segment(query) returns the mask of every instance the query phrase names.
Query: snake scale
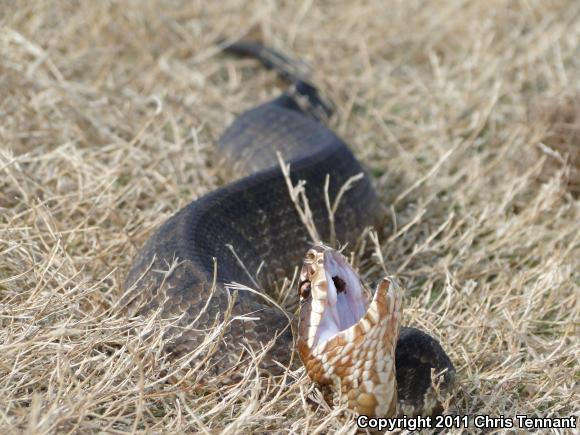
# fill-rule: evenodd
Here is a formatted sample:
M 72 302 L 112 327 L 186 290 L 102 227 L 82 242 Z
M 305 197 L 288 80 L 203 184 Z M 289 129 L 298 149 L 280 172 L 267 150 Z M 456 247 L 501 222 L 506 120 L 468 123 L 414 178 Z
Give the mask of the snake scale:
M 227 383 L 237 380 L 251 353 L 258 352 L 268 343 L 275 341 L 259 364 L 261 368 L 274 375 L 280 374 L 291 361 L 294 343 L 288 316 L 265 302 L 260 295 L 247 291 L 233 291 L 225 285 L 234 282 L 261 289 L 279 277 L 291 275 L 311 245 L 309 234 L 288 194 L 288 187 L 278 161 L 277 152 L 290 164 L 292 183 L 304 180 L 314 222 L 322 240 L 329 240 L 328 215 L 324 195 L 325 179 L 329 176 L 328 196 L 335 198 L 344 184 L 353 176 L 364 174 L 343 196 L 334 218 L 336 239 L 342 243 L 353 242 L 366 226 L 380 224 L 380 200 L 367 173 L 347 146 L 322 122 L 333 110 L 311 83 L 296 72 L 295 63 L 276 51 L 253 42 L 238 42 L 226 47 L 225 51 L 258 59 L 267 67 L 273 68 L 291 83 L 290 89 L 280 96 L 240 114 L 219 139 L 217 154 L 225 167 L 238 176 L 236 180 L 193 201 L 163 223 L 145 244 L 136 257 L 125 281 L 122 305 L 132 316 L 158 310 L 163 318 L 176 319 L 164 336 L 167 351 L 176 358 L 185 355 L 207 342 L 214 326 L 229 319 L 210 357 L 213 373 Z M 442 410 L 432 386 L 432 370 L 441 373 L 439 380 L 444 391 L 451 388 L 455 374 L 453 365 L 437 341 L 426 333 L 410 328 L 392 326 L 392 347 L 396 355 L 389 356 L 396 379 L 396 390 L 390 399 L 398 401 L 397 412 L 390 404 L 379 407 L 364 408 L 355 404 L 367 397 L 356 389 L 347 390 L 347 384 L 342 381 L 343 397 L 354 398 L 349 405 L 359 413 L 393 415 L 433 414 Z M 309 350 L 303 345 L 300 353 L 312 378 L 321 383 L 331 383 L 328 376 L 316 379 L 312 367 L 321 370 L 329 364 L 324 354 L 318 365 L 311 363 Z M 314 311 L 318 305 L 309 302 L 301 312 L 301 325 L 297 334 L 303 334 L 306 326 L 314 328 Z M 310 253 L 311 259 L 320 254 L 319 266 L 325 268 L 324 255 L 341 263 L 340 255 L 324 247 Z M 351 286 L 333 275 L 331 288 L 344 295 Z M 309 298 L 311 278 L 301 277 L 301 299 Z M 325 292 L 328 286 L 323 271 L 318 271 L 318 291 Z M 364 361 L 354 361 L 349 354 L 344 357 L 355 367 L 364 368 Z M 384 293 L 385 307 L 391 296 Z M 314 275 L 312 265 L 306 268 Z

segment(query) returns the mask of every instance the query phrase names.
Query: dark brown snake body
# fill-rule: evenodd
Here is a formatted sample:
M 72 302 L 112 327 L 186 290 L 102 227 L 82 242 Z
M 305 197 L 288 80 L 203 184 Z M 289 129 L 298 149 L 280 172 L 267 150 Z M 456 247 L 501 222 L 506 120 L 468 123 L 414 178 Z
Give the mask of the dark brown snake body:
M 218 154 L 241 178 L 192 202 L 162 224 L 137 255 L 125 281 L 126 293 L 121 303 L 132 314 L 141 314 L 159 309 L 163 318 L 177 318 L 176 323 L 166 332 L 167 350 L 177 357 L 200 347 L 215 325 L 223 322 L 230 305 L 229 323 L 211 359 L 216 374 L 234 380 L 248 357 L 247 349 L 260 350 L 277 335 L 275 342 L 262 361 L 261 367 L 273 374 L 281 373 L 281 366 L 288 365 L 293 351 L 293 341 L 287 315 L 268 305 L 259 295 L 246 291 L 233 292 L 224 284 L 234 282 L 260 288 L 278 277 L 291 274 L 311 245 L 309 235 L 289 197 L 288 188 L 276 156 L 277 150 L 290 165 L 293 183 L 304 180 L 315 223 L 323 240 L 329 240 L 327 208 L 324 199 L 324 186 L 327 173 L 330 177 L 329 194 L 334 199 L 341 186 L 352 176 L 365 173 L 343 197 L 335 216 L 337 241 L 353 242 L 365 227 L 377 223 L 379 200 L 370 179 L 356 158 L 343 142 L 317 118 L 330 110 L 312 86 L 293 75 L 281 63 L 287 62 L 286 58 L 257 44 L 238 43 L 229 47 L 228 51 L 252 56 L 277 69 L 294 82 L 292 90 L 273 100 L 242 113 L 219 139 Z M 431 367 L 438 371 L 447 369 L 443 384 L 451 384 L 454 376 L 453 365 L 437 341 L 424 333 L 412 328 L 402 328 L 396 349 L 396 372 L 399 401 L 412 407 L 412 413 L 432 413 L 425 403 L 424 397 L 431 384 Z M 213 294 L 214 273 L 217 278 Z

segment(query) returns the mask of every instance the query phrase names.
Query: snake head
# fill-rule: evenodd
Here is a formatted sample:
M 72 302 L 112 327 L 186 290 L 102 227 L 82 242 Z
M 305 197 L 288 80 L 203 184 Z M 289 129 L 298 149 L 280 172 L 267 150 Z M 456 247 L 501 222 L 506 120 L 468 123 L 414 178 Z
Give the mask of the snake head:
M 326 246 L 315 246 L 306 253 L 300 276 L 299 295 L 301 300 L 298 333 L 298 349 L 309 376 L 314 382 L 330 387 L 334 392 L 335 401 L 345 403 L 358 414 L 370 416 L 389 417 L 396 415 L 397 399 L 397 388 L 395 372 L 395 349 L 400 326 L 401 312 L 401 293 L 398 286 L 393 280 L 386 278 L 379 284 L 372 300 L 369 305 L 361 279 L 340 253 Z

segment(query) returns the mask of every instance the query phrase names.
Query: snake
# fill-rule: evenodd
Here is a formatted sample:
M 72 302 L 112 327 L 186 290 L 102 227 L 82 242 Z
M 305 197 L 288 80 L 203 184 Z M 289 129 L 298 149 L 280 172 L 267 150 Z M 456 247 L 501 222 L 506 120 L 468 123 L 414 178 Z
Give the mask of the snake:
M 156 314 L 171 321 L 163 334 L 165 352 L 173 358 L 208 362 L 205 377 L 219 377 L 221 383 L 238 382 L 245 374 L 244 368 L 257 359 L 260 372 L 277 377 L 294 364 L 296 350 L 310 378 L 321 387 L 327 402 L 345 405 L 360 415 L 381 417 L 431 415 L 442 412 L 444 399 L 453 388 L 456 369 L 438 341 L 419 329 L 401 326 L 402 289 L 394 277 L 383 278 L 372 297 L 357 273 L 341 252 L 319 241 L 334 239 L 345 245 L 354 243 L 366 227 L 382 225 L 384 207 L 368 172 L 345 143 L 327 125 L 335 106 L 322 96 L 301 63 L 258 42 L 238 41 L 222 47 L 226 53 L 254 58 L 275 71 L 290 84 L 283 93 L 238 115 L 218 140 L 216 157 L 225 173 L 234 174 L 234 180 L 190 202 L 158 227 L 138 252 L 126 276 L 120 304 L 129 316 Z M 297 315 L 284 312 L 264 295 L 271 284 L 294 273 L 299 268 L 298 290 L 299 307 Z M 308 199 L 308 209 L 299 211 L 291 186 L 300 186 Z M 333 211 L 333 226 L 329 226 L 329 198 L 341 198 Z M 315 244 L 304 218 L 314 223 L 319 239 Z

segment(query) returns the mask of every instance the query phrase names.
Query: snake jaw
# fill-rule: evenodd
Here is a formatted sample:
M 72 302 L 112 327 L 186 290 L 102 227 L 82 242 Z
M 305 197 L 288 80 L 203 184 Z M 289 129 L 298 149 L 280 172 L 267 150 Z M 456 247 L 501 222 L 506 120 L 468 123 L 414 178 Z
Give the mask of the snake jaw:
M 329 248 L 318 246 L 308 251 L 301 275 L 301 282 L 299 289 L 302 303 L 309 302 L 309 307 L 303 307 L 304 312 L 309 309 L 309 327 L 306 333 L 309 347 L 313 348 L 324 343 L 331 337 L 355 324 L 362 318 L 368 307 L 368 302 L 360 281 L 356 273 L 339 253 Z
M 302 300 L 300 315 L 298 345 L 301 358 L 311 379 L 320 384 L 333 387 L 339 402 L 343 402 L 359 414 L 388 417 L 396 414 L 397 393 L 395 371 L 395 348 L 399 332 L 401 313 L 401 293 L 396 283 L 386 277 L 379 285 L 372 300 L 368 305 L 360 279 L 341 254 L 325 246 L 316 246 L 307 253 L 301 273 L 301 282 L 310 281 L 310 295 Z

